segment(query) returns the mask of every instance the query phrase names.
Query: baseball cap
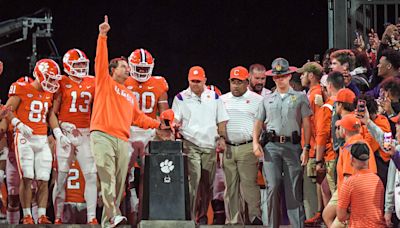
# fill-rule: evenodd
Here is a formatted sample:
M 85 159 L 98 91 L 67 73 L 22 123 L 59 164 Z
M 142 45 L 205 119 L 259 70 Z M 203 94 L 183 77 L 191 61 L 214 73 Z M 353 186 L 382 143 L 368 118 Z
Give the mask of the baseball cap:
M 349 131 L 356 131 L 360 129 L 361 125 L 361 121 L 353 114 L 348 114 L 341 119 L 336 122 L 336 125 L 338 125 Z
M 266 72 L 265 75 L 270 76 L 274 76 L 285 75 L 290 74 L 296 71 L 298 69 L 295 67 L 289 66 L 289 62 L 286 59 L 282 58 L 276 58 L 272 63 L 271 65 L 272 69 Z
M 352 103 L 354 103 L 354 101 L 356 97 L 355 95 L 350 89 L 344 88 L 345 89 L 340 89 L 337 94 L 336 99 L 337 102 Z
M 295 71 L 299 73 L 310 72 L 314 74 L 314 75 L 321 76 L 323 72 L 323 68 L 322 67 L 319 63 L 315 62 L 307 62 L 300 68 Z
M 328 80 L 328 75 L 323 75 L 321 78 L 320 82 L 321 86 L 327 87 L 328 85 L 327 78 Z
M 360 142 L 352 145 L 350 151 L 352 156 L 358 160 L 365 161 L 369 159 L 370 153 L 368 145 L 364 143 Z
M 197 80 L 202 81 L 206 78 L 205 76 L 205 72 L 203 68 L 199 66 L 194 66 L 192 67 L 191 67 L 189 71 L 188 78 L 190 81 L 193 80 Z
M 230 79 L 237 79 L 242 80 L 242 81 L 247 79 L 249 74 L 247 69 L 245 67 L 241 66 L 237 66 L 237 67 L 232 68 L 230 72 Z

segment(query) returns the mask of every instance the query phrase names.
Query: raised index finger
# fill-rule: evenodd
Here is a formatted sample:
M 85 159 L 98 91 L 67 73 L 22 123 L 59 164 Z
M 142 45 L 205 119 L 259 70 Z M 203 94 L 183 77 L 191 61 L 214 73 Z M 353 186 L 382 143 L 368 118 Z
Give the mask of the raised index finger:
M 104 17 L 104 22 L 108 24 L 108 16 L 106 14 Z

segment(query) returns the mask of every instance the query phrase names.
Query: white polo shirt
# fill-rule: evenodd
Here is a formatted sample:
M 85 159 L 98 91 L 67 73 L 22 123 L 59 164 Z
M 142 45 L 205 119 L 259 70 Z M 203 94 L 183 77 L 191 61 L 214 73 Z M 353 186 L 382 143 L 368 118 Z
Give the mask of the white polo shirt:
M 227 111 L 229 116 L 229 120 L 227 124 L 227 131 L 228 141 L 234 143 L 240 143 L 252 140 L 252 136 L 254 123 L 256 114 L 258 113 L 258 109 L 263 100 L 263 96 L 249 90 L 247 90 L 242 96 L 238 97 L 233 96 L 231 92 L 225 94 L 221 96 L 221 100 L 222 100 Z
M 179 132 L 183 137 L 185 139 L 200 147 L 207 148 L 216 148 L 216 138 L 218 137 L 217 126 L 218 123 L 229 120 L 229 117 L 219 96 L 215 92 L 208 89 L 204 90 L 200 98 L 188 88 L 175 96 L 172 106 L 172 110 L 174 111 L 176 121 L 181 123 L 181 127 Z
M 271 93 L 271 91 L 265 88 L 263 88 L 260 95 L 263 97 L 267 97 L 266 96 Z

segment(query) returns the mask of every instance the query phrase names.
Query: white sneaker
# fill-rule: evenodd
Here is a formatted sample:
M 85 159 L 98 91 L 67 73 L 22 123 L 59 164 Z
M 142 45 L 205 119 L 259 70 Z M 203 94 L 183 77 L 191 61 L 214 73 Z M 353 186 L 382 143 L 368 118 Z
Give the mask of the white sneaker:
M 117 215 L 113 217 L 110 222 L 110 227 L 115 227 L 119 224 L 124 221 L 127 221 L 127 218 L 123 216 L 119 215 Z

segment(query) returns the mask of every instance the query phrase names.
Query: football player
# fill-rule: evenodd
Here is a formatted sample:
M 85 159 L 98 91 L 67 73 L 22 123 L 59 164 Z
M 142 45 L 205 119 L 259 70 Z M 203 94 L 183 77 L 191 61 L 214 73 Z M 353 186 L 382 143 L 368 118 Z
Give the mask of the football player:
M 31 211 L 32 193 L 31 187 L 33 179 L 37 180 L 38 184 L 37 192 L 38 200 L 38 213 L 39 217 L 36 223 L 43 224 L 49 224 L 51 223 L 46 216 L 46 210 L 48 198 L 48 182 L 50 177 L 52 157 L 47 138 L 47 127 L 49 124 L 53 131 L 55 138 L 64 145 L 68 145 L 71 141 L 64 135 L 59 127 L 57 118 L 52 110 L 52 106 L 53 94 L 58 90 L 59 86 L 58 82 L 61 78 L 60 71 L 58 64 L 50 59 L 42 59 L 37 62 L 33 74 L 35 79 L 32 83 L 20 82 L 13 83 L 10 87 L 9 96 L 6 106 L 11 107 L 13 112 L 9 114 L 6 118 L 16 130 L 14 138 L 15 149 L 18 169 L 22 178 L 20 184 L 19 192 L 20 200 L 23 210 L 23 224 L 34 224 Z
M 15 153 L 14 137 L 15 135 L 14 127 L 10 124 L 3 120 L 0 132 L 6 132 L 6 137 L 7 147 L 3 147 L 4 154 L 8 153 L 7 154 L 6 159 L 6 167 L 5 171 L 7 178 L 6 177 L 7 191 L 7 220 L 9 224 L 19 224 L 20 216 L 20 209 L 19 190 L 20 178 L 17 165 L 17 161 Z M 31 78 L 26 76 L 18 79 L 16 82 L 25 83 L 32 83 L 34 80 Z
M 63 203 L 65 199 L 65 187 L 69 170 L 72 155 L 75 155 L 79 163 L 83 165 L 81 167 L 86 183 L 85 194 L 85 199 L 88 207 L 87 214 L 87 224 L 98 224 L 96 217 L 97 187 L 96 189 L 97 172 L 93 156 L 90 149 L 89 131 L 91 111 L 95 88 L 95 80 L 93 76 L 89 76 L 89 61 L 84 52 L 78 49 L 72 49 L 67 51 L 63 58 L 63 62 L 64 70 L 67 76 L 63 76 L 60 82 L 60 90 L 55 94 L 54 103 L 54 111 L 58 116 L 60 122 L 60 126 L 72 143 L 66 147 L 62 147 L 58 142 L 56 152 L 58 166 L 57 187 L 55 191 L 55 198 L 56 224 L 62 224 L 62 219 Z
M 164 77 L 158 76 L 152 76 L 152 72 L 154 67 L 154 59 L 151 54 L 146 50 L 141 48 L 133 51 L 129 56 L 128 61 L 130 68 L 130 75 L 131 77 L 126 80 L 125 85 L 128 89 L 132 91 L 136 97 L 140 108 L 145 114 L 154 119 L 157 119 L 157 113 L 161 113 L 169 108 L 168 101 L 168 85 Z M 132 125 L 131 130 L 131 135 L 129 140 L 131 145 L 129 152 L 130 154 L 131 160 L 129 168 L 129 182 L 132 183 L 134 179 L 134 164 L 138 156 L 142 158 L 148 147 L 148 143 L 156 137 L 156 133 L 155 129 L 143 129 Z M 132 213 L 137 213 L 138 201 L 134 187 L 130 189 L 132 199 L 130 201 L 131 205 L 130 206 Z M 160 138 L 164 138 L 164 136 L 159 135 Z
M 76 157 L 72 154 L 72 159 L 69 168 L 66 184 L 64 185 L 65 193 L 64 201 L 62 202 L 58 201 L 59 204 L 61 203 L 63 207 L 60 209 L 64 212 L 61 213 L 62 217 L 58 218 L 65 224 L 87 224 L 87 207 L 84 196 L 85 188 L 85 181 L 83 173 L 81 167 L 76 159 Z M 60 207 L 60 205 L 54 205 L 57 207 Z M 57 187 L 57 181 L 56 183 L 56 189 Z M 55 199 L 52 200 L 55 201 Z

